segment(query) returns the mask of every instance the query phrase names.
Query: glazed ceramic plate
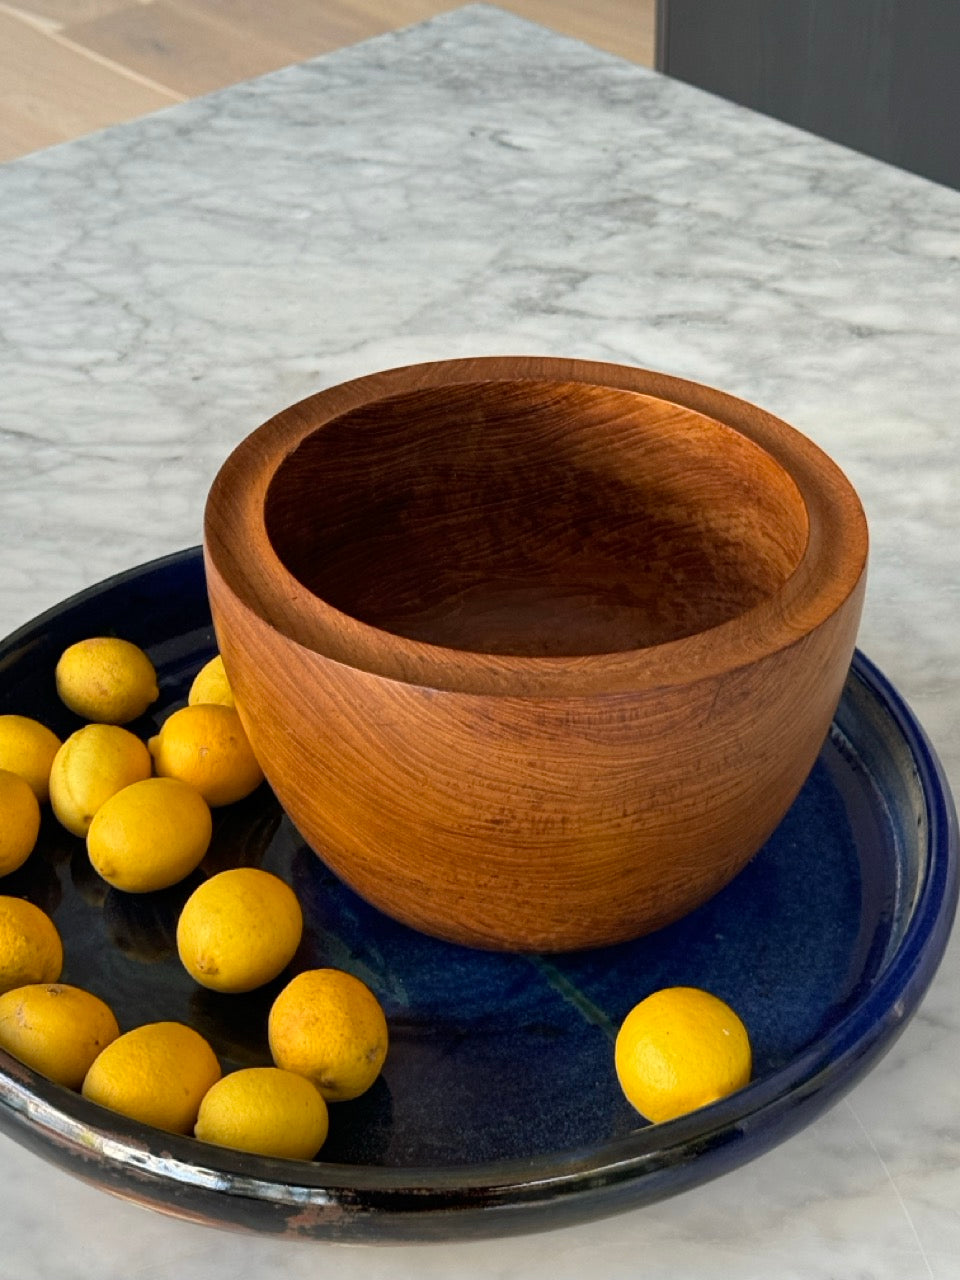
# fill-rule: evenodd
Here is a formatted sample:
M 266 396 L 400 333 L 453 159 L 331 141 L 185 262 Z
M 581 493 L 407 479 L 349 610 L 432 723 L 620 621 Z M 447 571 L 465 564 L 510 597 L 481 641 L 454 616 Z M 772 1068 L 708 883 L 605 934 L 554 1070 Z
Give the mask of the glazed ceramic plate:
M 215 837 L 202 874 L 241 863 L 263 866 L 290 881 L 302 902 L 308 927 L 290 971 L 327 964 L 348 969 L 373 987 L 388 1014 L 392 1045 L 382 1077 L 363 1098 L 332 1107 L 331 1135 L 317 1162 L 286 1162 L 251 1156 L 160 1133 L 107 1112 L 0 1054 L 0 1117 L 7 1134 L 75 1174 L 107 1190 L 171 1213 L 247 1230 L 347 1241 L 458 1238 L 561 1225 L 652 1202 L 750 1160 L 811 1120 L 868 1070 L 903 1028 L 929 984 L 946 944 L 957 897 L 957 824 L 942 771 L 910 711 L 879 672 L 858 653 L 831 734 L 804 789 L 775 835 L 740 876 L 708 905 L 653 937 L 601 950 L 552 957 L 480 953 L 428 938 L 388 919 L 347 890 L 304 845 L 267 788 L 216 815 Z M 268 1062 L 265 1029 L 269 1004 L 288 976 L 249 996 L 224 996 L 201 990 L 183 972 L 174 949 L 177 912 L 202 873 L 172 890 L 134 898 L 110 889 L 92 872 L 83 844 L 46 816 L 39 847 L 22 870 L 0 881 L 0 892 L 26 896 L 51 913 L 64 938 L 64 980 L 90 989 L 111 1003 L 123 1029 L 160 1018 L 187 1021 L 210 1039 L 226 1070 Z M 80 724 L 56 699 L 52 672 L 61 649 L 84 636 L 115 632 L 147 647 L 159 671 L 162 697 L 151 715 L 130 727 L 145 737 L 185 698 L 193 675 L 215 651 L 199 550 L 193 549 L 124 574 L 76 597 L 24 628 L 0 647 L 0 711 L 33 715 L 64 736 Z M 614 1031 L 628 1010 L 653 989 L 676 984 L 707 988 L 736 1007 L 751 1033 L 755 1057 L 754 1082 L 730 1098 L 666 1125 L 647 1126 L 619 1092 L 613 1066 Z

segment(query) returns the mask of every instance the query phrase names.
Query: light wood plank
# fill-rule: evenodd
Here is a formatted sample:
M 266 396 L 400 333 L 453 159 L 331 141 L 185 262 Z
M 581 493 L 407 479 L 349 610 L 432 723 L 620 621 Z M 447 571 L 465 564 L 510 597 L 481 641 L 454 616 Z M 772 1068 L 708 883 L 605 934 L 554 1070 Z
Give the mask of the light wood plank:
M 322 0 L 274 0 L 268 5 L 261 0 L 174 0 L 179 8 L 259 39 L 267 39 L 297 50 L 301 60 L 430 18 L 459 6 L 460 0 Z M 502 7 L 547 26 L 647 65 L 653 65 L 653 33 L 655 0 L 594 0 L 586 10 L 572 0 L 500 0 Z
M 35 119 L 27 103 L 23 108 L 11 100 L 0 100 L 0 161 L 6 161 L 64 140 L 61 135 L 45 127 Z
M 315 56 L 431 16 L 448 8 L 456 8 L 460 0 L 399 0 L 381 5 L 364 0 L 274 0 L 268 5 L 261 0 L 175 0 L 180 8 L 258 39 L 269 39 L 296 51 L 297 60 Z
M 0 11 L 0 128 L 6 140 L 7 159 L 11 148 L 22 143 L 21 152 L 56 141 L 70 139 L 119 121 L 135 118 L 180 100 L 178 95 L 147 86 L 64 45 L 54 36 L 46 35 L 8 13 Z
M 138 7 L 122 9 L 93 21 L 63 27 L 63 34 L 79 46 L 92 50 L 190 98 L 255 76 L 298 60 L 298 51 L 265 38 L 251 39 L 248 34 L 211 20 L 170 0 L 156 0 Z
M 146 113 L 165 105 L 458 8 L 458 0 L 63 0 L 0 0 L 0 160 Z M 655 0 L 593 0 L 585 7 L 577 0 L 499 0 L 500 5 L 526 18 L 644 64 L 654 65 Z
M 138 0 L 15 0 L 12 4 L 4 8 L 11 8 L 38 19 L 42 22 L 54 24 L 58 26 L 90 20 L 132 5 L 138 6 Z
M 501 7 L 596 47 L 650 67 L 654 66 L 656 0 L 593 0 L 587 5 L 578 4 L 571 0 L 497 0 Z
M 570 35 L 587 43 L 649 66 L 653 66 L 656 0 L 590 0 L 587 5 L 580 0 L 496 0 L 498 6 L 554 30 Z M 300 0 L 304 8 L 311 8 L 318 14 L 317 21 L 326 23 L 330 14 L 331 24 L 345 31 L 352 20 L 358 30 L 363 27 L 364 31 L 356 39 L 413 24 L 459 6 L 459 0 L 342 0 L 335 3 L 317 4 L 316 0 Z M 201 0 L 205 3 L 229 4 L 229 0 Z

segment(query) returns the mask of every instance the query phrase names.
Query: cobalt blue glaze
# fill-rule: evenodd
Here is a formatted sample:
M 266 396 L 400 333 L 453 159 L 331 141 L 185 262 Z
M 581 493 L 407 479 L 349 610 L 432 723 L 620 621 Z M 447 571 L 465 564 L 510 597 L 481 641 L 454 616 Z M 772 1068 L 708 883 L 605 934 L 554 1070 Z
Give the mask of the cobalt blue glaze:
M 330 1138 L 316 1163 L 270 1161 L 158 1133 L 97 1108 L 0 1054 L 0 1121 L 11 1136 L 89 1180 L 157 1207 L 229 1226 L 320 1238 L 385 1240 L 472 1236 L 547 1227 L 644 1204 L 703 1181 L 762 1152 L 819 1114 L 887 1049 L 927 989 L 946 943 L 957 900 L 957 822 L 941 768 L 909 710 L 876 668 L 857 653 L 833 730 L 803 791 L 771 840 L 738 878 L 703 908 L 656 935 L 616 947 L 550 957 L 477 952 L 429 938 L 385 917 L 342 885 L 305 846 L 265 786 L 242 804 L 218 812 L 212 850 L 195 878 L 163 893 L 134 897 L 107 888 L 91 869 L 83 845 L 46 816 L 39 849 L 21 871 L 0 880 L 0 892 L 27 896 L 51 913 L 66 942 L 64 978 L 108 999 L 124 1029 L 161 1017 L 188 1021 L 209 1038 L 227 1069 L 268 1062 L 265 1029 L 268 1006 L 290 973 L 250 996 L 222 996 L 199 989 L 179 966 L 175 946 L 176 913 L 201 876 L 239 862 L 262 865 L 290 881 L 304 906 L 308 929 L 290 970 L 328 964 L 352 970 L 378 993 L 391 1024 L 391 1049 L 382 1078 L 365 1097 L 333 1108 Z M 56 699 L 52 668 L 65 645 L 89 635 L 115 632 L 147 647 L 159 670 L 162 700 L 133 730 L 146 737 L 183 701 L 196 670 L 215 650 L 199 550 L 193 549 L 114 578 L 39 618 L 0 646 L 0 711 L 33 715 L 64 736 L 80 724 Z M 612 1066 L 613 1037 L 625 1012 L 652 990 L 675 983 L 704 987 L 733 1004 L 749 1028 L 755 1055 L 754 1081 L 730 1099 L 666 1125 L 649 1126 L 624 1102 Z

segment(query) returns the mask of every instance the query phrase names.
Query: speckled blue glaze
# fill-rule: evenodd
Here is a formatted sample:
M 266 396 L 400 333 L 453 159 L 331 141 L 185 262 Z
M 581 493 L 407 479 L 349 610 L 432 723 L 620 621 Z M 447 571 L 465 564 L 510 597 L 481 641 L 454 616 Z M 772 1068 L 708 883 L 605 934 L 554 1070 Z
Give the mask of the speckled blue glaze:
M 656 935 L 616 947 L 550 957 L 478 952 L 429 938 L 388 919 L 342 885 L 307 848 L 265 786 L 242 804 L 217 812 L 213 846 L 197 876 L 164 893 L 133 897 L 108 888 L 91 869 L 83 845 L 46 816 L 39 848 L 24 868 L 0 881 L 0 892 L 26 896 L 51 913 L 66 943 L 64 978 L 107 998 L 124 1029 L 160 1017 L 188 1021 L 209 1038 L 226 1069 L 268 1062 L 265 1031 L 268 1006 L 288 976 L 248 996 L 222 996 L 199 989 L 179 966 L 175 946 L 176 913 L 201 876 L 240 862 L 265 866 L 290 881 L 302 902 L 308 928 L 290 971 L 321 964 L 347 968 L 378 992 L 393 1038 L 384 1074 L 367 1096 L 333 1108 L 330 1138 L 316 1163 L 270 1161 L 160 1134 L 97 1108 L 0 1054 L 0 1122 L 17 1139 L 100 1185 L 170 1211 L 242 1228 L 342 1239 L 395 1239 L 486 1234 L 554 1225 L 649 1202 L 717 1174 L 759 1153 L 818 1114 L 888 1047 L 924 994 L 945 946 L 957 898 L 957 822 L 939 765 L 909 711 L 877 670 L 858 654 L 831 735 L 803 791 L 771 840 L 738 878 L 703 908 Z M 195 671 L 215 650 L 199 552 L 193 549 L 121 576 L 76 598 L 21 630 L 0 648 L 0 711 L 34 715 L 63 736 L 81 724 L 56 699 L 52 669 L 64 646 L 87 635 L 113 631 L 146 646 L 158 668 L 162 695 L 156 709 L 130 728 L 147 737 L 185 697 Z M 729 1099 L 667 1125 L 647 1126 L 620 1094 L 611 1062 L 616 1027 L 633 1004 L 658 987 L 675 984 L 705 987 L 734 1005 L 750 1030 L 755 1056 L 754 1082 Z

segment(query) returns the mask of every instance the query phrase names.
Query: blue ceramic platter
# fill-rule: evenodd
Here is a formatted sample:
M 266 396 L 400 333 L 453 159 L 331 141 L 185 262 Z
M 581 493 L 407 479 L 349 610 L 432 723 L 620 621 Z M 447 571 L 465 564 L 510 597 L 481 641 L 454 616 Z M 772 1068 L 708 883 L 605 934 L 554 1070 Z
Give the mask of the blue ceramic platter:
M 224 996 L 201 990 L 183 972 L 175 952 L 176 913 L 201 876 L 239 863 L 260 865 L 288 879 L 303 904 L 308 928 L 291 970 L 322 965 L 345 967 L 374 988 L 388 1016 L 393 1041 L 383 1076 L 365 1097 L 333 1107 L 330 1137 L 317 1162 L 285 1162 L 251 1156 L 160 1133 L 102 1110 L 0 1053 L 0 1121 L 10 1136 L 90 1182 L 163 1211 L 246 1230 L 346 1241 L 463 1238 L 561 1225 L 641 1205 L 704 1181 L 761 1153 L 811 1120 L 868 1070 L 891 1043 L 920 1002 L 944 951 L 957 900 L 957 822 L 941 768 L 910 711 L 876 668 L 858 653 L 829 738 L 803 791 L 771 840 L 733 883 L 705 907 L 655 936 L 610 948 L 551 957 L 482 953 L 427 938 L 386 918 L 346 889 L 305 846 L 265 786 L 239 805 L 217 812 L 214 843 L 198 875 L 170 891 L 135 898 L 110 889 L 92 872 L 83 844 L 46 815 L 39 847 L 23 869 L 0 881 L 0 892 L 27 897 L 51 913 L 65 941 L 64 981 L 84 986 L 110 1002 L 123 1029 L 160 1018 L 187 1021 L 209 1038 L 226 1069 L 268 1062 L 265 1029 L 268 1006 L 288 976 L 249 996 Z M 91 634 L 118 633 L 146 647 L 158 668 L 162 696 L 153 713 L 130 728 L 146 737 L 185 699 L 193 675 L 215 650 L 198 548 L 112 578 L 39 618 L 0 645 L 0 711 L 33 715 L 64 736 L 81 724 L 57 700 L 52 675 L 65 646 Z M 626 1011 L 655 988 L 676 984 L 705 987 L 734 1006 L 752 1034 L 755 1080 L 730 1098 L 663 1126 L 647 1126 L 618 1091 L 612 1041 Z

